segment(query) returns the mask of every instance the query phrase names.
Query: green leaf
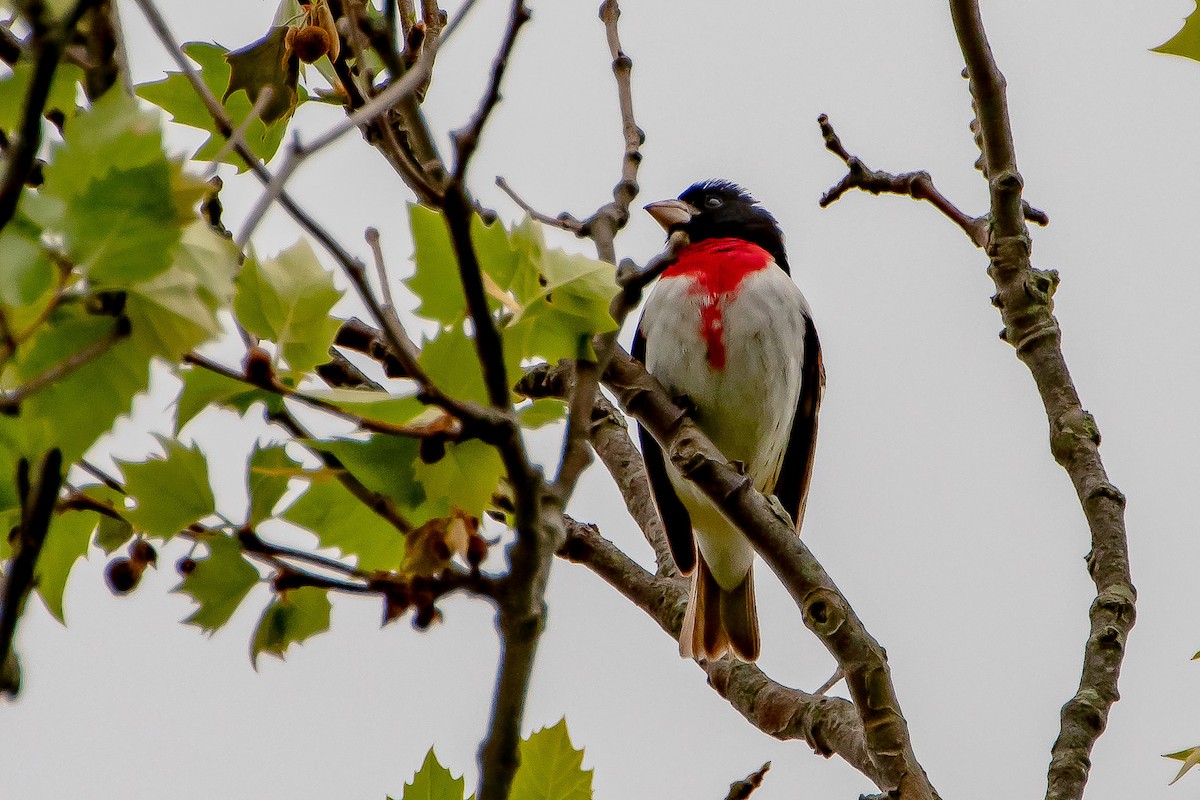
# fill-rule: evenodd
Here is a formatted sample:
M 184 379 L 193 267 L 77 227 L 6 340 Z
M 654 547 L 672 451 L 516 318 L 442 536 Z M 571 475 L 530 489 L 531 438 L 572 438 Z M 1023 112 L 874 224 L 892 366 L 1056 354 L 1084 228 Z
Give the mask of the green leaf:
M 551 363 L 561 358 L 592 357 L 590 339 L 595 334 L 616 330 L 616 324 L 609 313 L 609 306 L 618 289 L 613 265 L 581 255 L 544 247 L 539 228 L 528 220 L 512 232 L 511 239 L 521 257 L 509 288 L 522 307 L 506 331 L 520 331 L 524 337 L 524 357 L 541 357 Z
M 123 519 L 117 519 L 101 514 L 96 532 L 96 544 L 103 549 L 106 554 L 110 555 L 133 538 L 134 532 L 131 524 Z
M 297 89 L 299 70 L 299 59 L 289 51 L 285 44 L 286 26 L 273 27 L 266 36 L 244 47 L 226 54 L 225 59 L 229 66 L 229 80 L 222 98 L 223 103 L 238 91 L 245 91 L 252 105 L 257 102 L 263 90 L 270 87 L 271 95 L 262 110 L 261 118 L 269 125 L 290 117 L 298 103 Z
M 196 220 L 183 229 L 182 237 L 174 254 L 174 268 L 194 276 L 197 280 L 197 291 L 207 307 L 213 311 L 230 307 L 234 293 L 234 277 L 240 268 L 240 255 L 236 246 L 227 238 L 217 233 L 203 220 Z
M 298 474 L 298 466 L 286 453 L 284 447 L 270 447 L 256 450 L 250 460 L 248 476 L 248 487 L 249 505 L 246 525 L 255 526 L 272 516 L 272 511 L 287 491 L 290 479 Z
M 199 606 L 184 622 L 197 626 L 207 633 L 212 633 L 227 623 L 243 600 L 260 579 L 259 571 L 242 556 L 240 544 L 234 537 L 221 535 L 206 539 L 207 557 L 195 560 L 193 568 L 174 591 L 190 595 Z
M 593 770 L 582 770 L 584 751 L 573 749 L 564 717 L 556 726 L 541 729 L 520 744 L 520 766 L 514 778 L 510 795 L 511 800 L 591 800 Z
M 441 765 L 431 747 L 426 756 L 423 765 L 413 777 L 412 782 L 405 785 L 401 800 L 464 800 L 465 782 L 463 777 L 454 778 L 448 769 Z
M 56 516 L 52 522 L 37 562 L 36 590 L 53 616 L 64 624 L 63 597 L 69 575 L 76 561 L 86 553 L 93 531 L 97 528 L 98 515 L 93 512 L 72 511 Z
M 138 95 L 170 113 L 174 122 L 207 131 L 210 136 L 191 158 L 203 161 L 213 160 L 224 149 L 225 138 L 216 132 L 216 126 L 203 103 L 183 73 L 171 73 L 164 80 L 140 85 L 137 90 Z M 198 65 L 202 79 L 214 95 L 219 97 L 225 92 L 230 80 L 230 66 L 225 60 L 226 49 L 214 44 L 193 42 L 184 45 L 183 49 L 190 59 Z M 281 123 L 268 126 L 260 118 L 254 118 L 247 128 L 245 138 L 247 145 L 253 154 L 268 162 L 277 151 L 286 131 L 286 125 Z M 253 104 L 245 92 L 237 92 L 228 97 L 223 104 L 235 126 L 242 126 L 253 110 Z M 236 165 L 241 172 L 248 168 L 236 153 L 229 151 L 222 157 L 222 161 Z M 298 104 L 306 99 L 306 95 L 301 91 L 297 97 Z
M 488 396 L 479 365 L 474 343 L 463 331 L 461 324 L 456 324 L 451 328 L 441 331 L 437 337 L 422 344 L 419 362 L 429 375 L 434 384 L 447 394 L 461 400 L 467 400 L 482 404 L 488 404 Z
M 177 403 L 176 430 L 181 429 L 197 415 L 211 404 L 231 408 L 243 414 L 256 402 L 263 402 L 270 409 L 282 409 L 282 399 L 276 394 L 262 390 L 212 371 L 199 367 L 179 370 L 184 385 Z
M 180 269 L 171 269 L 152 280 L 138 284 L 128 290 L 125 312 L 131 323 L 134 334 L 147 352 L 173 362 L 198 345 L 216 336 L 220 330 L 215 309 L 205 303 L 199 290 L 199 278 Z
M 1200 12 L 1194 11 L 1187 17 L 1180 31 L 1167 41 L 1153 49 L 1154 52 L 1177 55 L 1196 60 L 1200 60 Z
M 0 129 L 12 132 L 17 130 L 20 126 L 35 65 L 32 59 L 26 58 L 11 66 L 12 73 L 0 81 Z M 84 79 L 83 69 L 72 64 L 60 63 L 55 71 L 46 105 L 46 111 L 56 109 L 64 112 L 65 116 L 70 117 L 76 108 L 77 84 Z
M 1177 782 L 1189 771 L 1200 762 L 1200 746 L 1165 755 L 1163 757 L 1182 761 L 1184 762 L 1175 777 L 1171 780 L 1169 785 Z
M 521 426 L 528 429 L 536 429 L 564 419 L 567 412 L 567 403 L 556 398 L 540 398 L 533 401 L 528 405 L 518 410 Z
M 301 643 L 313 636 L 327 630 L 329 626 L 331 605 L 326 590 L 313 587 L 303 587 L 283 592 L 265 609 L 255 633 L 251 648 L 251 660 L 257 669 L 257 656 L 263 652 L 283 659 L 286 650 L 293 643 Z
M 41 228 L 19 212 L 0 232 L 0 304 L 13 307 L 31 306 L 50 291 L 54 282 L 55 269 L 40 241 Z M 10 318 L 7 323 L 12 327 L 21 327 L 22 323 Z M 25 190 L 24 196 L 32 196 L 33 192 Z
M 14 452 L 34 456 L 60 446 L 66 463 L 77 461 L 99 436 L 109 430 L 118 416 L 129 411 L 132 398 L 148 386 L 150 354 L 140 348 L 138 342 L 131 338 L 116 343 L 101 354 L 40 389 L 22 403 L 20 416 L 0 418 L 0 442 L 8 442 Z M 11 371 L 6 377 L 19 385 L 36 377 L 113 333 L 117 322 L 113 318 L 88 315 L 78 303 L 57 310 L 9 364 Z
M 126 491 L 137 500 L 137 507 L 126 512 L 126 517 L 137 529 L 149 535 L 169 539 L 182 529 L 215 512 L 215 500 L 209 483 L 206 459 L 199 450 L 189 448 L 173 440 L 160 440 L 167 454 L 165 459 L 153 458 L 141 463 L 125 463 L 121 465 L 126 478 Z
M 405 535 L 380 517 L 329 475 L 316 476 L 309 489 L 302 495 L 282 514 L 282 518 L 311 531 L 317 536 L 321 547 L 334 548 L 344 555 L 356 557 L 358 569 L 370 571 L 396 569 L 402 563 L 405 550 Z
M 311 247 L 305 240 L 300 241 L 274 258 L 262 259 L 248 257 L 238 277 L 234 308 L 237 317 L 250 332 L 275 342 L 288 366 L 295 372 L 307 372 L 328 359 L 328 350 L 340 324 L 339 320 L 330 317 L 329 312 L 341 296 L 334 286 L 331 274 L 322 267 Z
M 407 285 L 422 301 L 417 311 L 419 315 L 448 325 L 461 321 L 465 315 L 465 301 L 457 261 L 446 222 L 441 212 L 415 204 L 409 204 L 409 214 L 414 243 L 415 274 L 406 281 Z M 471 220 L 472 239 L 482 271 L 504 289 L 515 268 L 517 255 L 509 243 L 507 234 L 499 221 L 487 226 L 476 213 Z
M 449 516 L 452 510 L 458 509 L 470 516 L 480 517 L 498 489 L 500 478 L 504 473 L 503 461 L 495 448 L 476 439 L 457 443 L 447 443 L 444 457 L 429 465 L 418 459 L 413 462 L 415 476 L 424 486 L 429 501 L 430 517 Z
M 117 91 L 106 93 L 90 110 L 66 121 L 63 144 L 55 149 L 42 192 L 65 203 L 64 232 L 69 257 L 95 281 L 119 286 L 156 277 L 171 265 L 171 252 L 181 236 L 181 223 L 172 193 L 171 171 L 164 151 L 157 116 L 140 110 L 134 98 Z
M 369 389 L 327 388 L 304 389 L 301 396 L 319 399 L 331 403 L 348 412 L 375 421 L 399 425 L 410 423 L 415 421 L 424 414 L 431 414 L 431 420 L 436 414 L 415 396 L 398 396 L 386 392 Z

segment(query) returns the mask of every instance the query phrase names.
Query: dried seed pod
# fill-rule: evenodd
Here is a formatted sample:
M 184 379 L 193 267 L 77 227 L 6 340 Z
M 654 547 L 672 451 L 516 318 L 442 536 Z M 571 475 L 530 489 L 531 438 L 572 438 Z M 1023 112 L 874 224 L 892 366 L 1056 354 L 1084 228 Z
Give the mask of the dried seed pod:
M 308 25 L 297 29 L 292 29 L 296 32 L 291 37 L 291 50 L 300 60 L 306 63 L 312 63 L 333 50 L 332 41 L 329 33 L 323 27 Z M 285 44 L 288 38 L 285 34 Z
M 157 565 L 157 553 L 155 548 L 147 540 L 138 538 L 130 545 L 130 561 L 144 565 Z

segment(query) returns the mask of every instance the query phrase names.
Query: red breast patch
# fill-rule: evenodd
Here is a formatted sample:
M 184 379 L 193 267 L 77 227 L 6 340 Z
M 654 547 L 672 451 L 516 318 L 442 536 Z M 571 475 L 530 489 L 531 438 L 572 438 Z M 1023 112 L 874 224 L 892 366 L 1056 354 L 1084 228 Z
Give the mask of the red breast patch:
M 772 263 L 772 258 L 763 248 L 744 240 L 733 238 L 717 238 L 689 245 L 681 250 L 675 263 L 664 272 L 664 277 L 689 278 L 690 284 L 689 293 L 702 296 L 700 311 L 701 334 L 707 345 L 707 360 L 711 370 L 722 371 L 726 364 L 722 302 L 732 298 L 746 277 L 765 268 Z

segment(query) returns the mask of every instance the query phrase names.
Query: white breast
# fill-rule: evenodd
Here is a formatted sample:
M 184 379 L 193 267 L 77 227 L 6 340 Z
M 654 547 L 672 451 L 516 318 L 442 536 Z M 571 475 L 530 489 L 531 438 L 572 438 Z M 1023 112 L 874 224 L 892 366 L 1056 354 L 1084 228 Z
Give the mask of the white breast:
M 707 343 L 701 331 L 701 308 L 707 297 L 692 291 L 693 279 L 685 275 L 661 279 L 648 301 L 640 324 L 647 341 L 646 366 L 673 394 L 686 394 L 697 408 L 696 422 L 728 459 L 742 462 L 758 490 L 773 490 L 784 457 L 801 388 L 805 332 L 809 311 L 805 298 L 787 274 L 773 265 L 746 277 L 735 291 L 717 299 L 722 312 L 725 368 L 718 371 L 710 365 Z M 696 488 L 682 478 L 668 461 L 667 467 L 674 487 L 691 514 L 699 545 L 719 584 L 728 589 L 737 586 L 750 566 L 754 554 L 740 534 Z

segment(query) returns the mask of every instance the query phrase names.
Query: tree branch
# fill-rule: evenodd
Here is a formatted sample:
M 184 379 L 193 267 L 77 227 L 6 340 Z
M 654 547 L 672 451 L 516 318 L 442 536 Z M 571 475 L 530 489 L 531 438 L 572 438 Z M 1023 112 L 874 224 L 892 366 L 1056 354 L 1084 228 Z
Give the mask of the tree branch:
M 879 786 L 883 784 L 879 771 L 868 753 L 862 723 L 852 703 L 842 698 L 811 694 L 781 685 L 764 674 L 757 666 L 727 656 L 715 661 L 696 663 L 706 673 L 710 686 L 756 728 L 779 740 L 803 739 L 817 754 L 827 757 L 836 754 Z M 558 554 L 565 559 L 584 565 L 651 617 L 672 638 L 678 637 L 687 599 L 687 582 L 680 578 L 651 575 L 601 535 L 595 527 L 567 518 L 568 539 Z
M 731 786 L 725 800 L 745 800 L 761 785 L 766 773 L 772 765 L 769 760 L 760 768 L 743 779 L 735 782 Z
M 4 228 L 15 214 L 23 188 L 32 169 L 42 140 L 42 118 L 58 65 L 81 17 L 97 0 L 78 0 L 55 28 L 51 27 L 40 4 L 30 4 L 32 8 L 30 47 L 35 63 L 33 74 L 23 108 L 17 141 L 6 155 L 8 166 L 0 186 L 0 229 Z
M 37 562 L 47 536 L 63 480 L 62 455 L 58 449 L 53 449 L 45 457 L 38 471 L 35 482 L 31 482 L 29 461 L 23 459 L 18 463 L 16 481 L 21 507 L 21 519 L 13 542 L 16 551 L 9 565 L 0 608 L 0 673 L 6 674 L 18 621 L 35 582 Z M 0 694 L 15 695 L 17 690 L 15 682 L 6 681 L 0 682 Z
M 779 578 L 802 612 L 804 622 L 838 661 L 864 727 L 868 749 L 879 774 L 878 786 L 886 791 L 899 791 L 901 797 L 925 800 L 938 797 L 915 756 L 882 648 L 869 634 L 840 591 L 799 537 L 787 512 L 755 490 L 750 480 L 733 468 L 709 440 L 671 400 L 663 387 L 623 350 L 616 350 L 604 379 L 627 413 L 634 415 L 654 437 L 683 476 L 697 485 L 741 530 Z
M 1093 545 L 1087 564 L 1098 593 L 1090 608 L 1090 626 L 1078 692 L 1062 707 L 1060 732 L 1052 748 L 1047 784 L 1046 800 L 1076 800 L 1082 798 L 1090 767 L 1090 752 L 1106 725 L 1111 706 L 1118 698 L 1118 680 L 1129 632 L 1134 623 L 1136 593 L 1131 581 L 1124 515 L 1125 498 L 1109 480 L 1099 454 L 1100 433 L 1094 419 L 1082 406 L 1060 348 L 1061 333 L 1053 312 L 1052 296 L 1059 280 L 1056 272 L 1032 268 L 1022 197 L 1022 180 L 1017 168 L 1004 79 L 994 60 L 976 0 L 949 0 L 953 22 L 966 65 L 977 113 L 985 176 L 990 184 L 991 222 L 988 238 L 989 272 L 998 290 L 993 299 L 1005 323 L 1004 336 L 1033 374 L 1049 420 L 1051 453 L 1069 474 L 1088 522 Z
M 127 317 L 120 317 L 111 333 L 91 343 L 78 352 L 60 361 L 21 385 L 7 391 L 0 391 L 0 414 L 16 413 L 24 400 L 49 385 L 64 378 L 73 372 L 107 352 L 113 346 L 128 336 L 131 330 Z

